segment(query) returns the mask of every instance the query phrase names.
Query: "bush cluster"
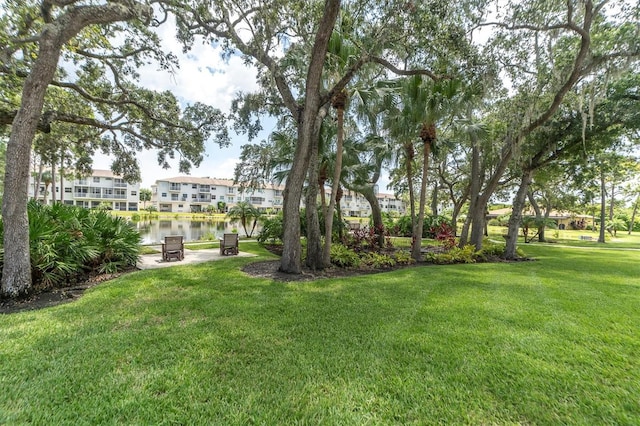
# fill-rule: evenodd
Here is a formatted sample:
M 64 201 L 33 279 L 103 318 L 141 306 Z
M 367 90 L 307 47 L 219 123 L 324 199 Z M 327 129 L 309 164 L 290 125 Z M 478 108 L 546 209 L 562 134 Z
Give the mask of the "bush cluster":
M 31 201 L 28 206 L 30 249 L 30 256 L 34 289 L 38 291 L 80 281 L 92 273 L 112 273 L 136 265 L 139 256 L 141 239 L 139 234 L 123 217 L 115 217 L 103 210 L 89 210 L 78 207 L 59 204 L 49 206 Z M 4 247 L 0 251 L 0 276 L 4 265 Z M 0 242 L 4 229 L 0 221 Z

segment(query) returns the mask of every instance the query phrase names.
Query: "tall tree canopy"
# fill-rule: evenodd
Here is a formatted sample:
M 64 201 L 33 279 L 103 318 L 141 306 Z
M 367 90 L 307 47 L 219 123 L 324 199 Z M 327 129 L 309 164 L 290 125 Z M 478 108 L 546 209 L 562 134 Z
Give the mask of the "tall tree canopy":
M 28 292 L 31 286 L 29 255 L 28 220 L 26 210 L 30 155 L 33 140 L 37 130 L 48 132 L 59 122 L 95 128 L 94 139 L 83 145 L 90 155 L 98 149 L 115 157 L 112 169 L 129 180 L 139 179 L 139 169 L 135 153 L 143 149 L 157 148 L 159 163 L 166 167 L 168 158 L 179 156 L 182 172 L 201 161 L 205 141 L 215 132 L 221 145 L 229 143 L 223 115 L 213 108 L 199 104 L 187 106 L 182 110 L 175 96 L 168 92 L 157 93 L 137 86 L 137 68 L 149 62 L 155 63 L 166 73 L 177 65 L 174 56 L 161 51 L 158 38 L 149 26 L 153 21 L 153 9 L 149 4 L 135 1 L 113 1 L 101 4 L 89 1 L 75 0 L 65 1 L 48 0 L 40 2 L 7 1 L 3 3 L 0 23 L 0 125 L 11 125 L 6 154 L 5 193 L 2 210 L 4 233 L 5 260 L 2 278 L 2 292 L 11 296 Z

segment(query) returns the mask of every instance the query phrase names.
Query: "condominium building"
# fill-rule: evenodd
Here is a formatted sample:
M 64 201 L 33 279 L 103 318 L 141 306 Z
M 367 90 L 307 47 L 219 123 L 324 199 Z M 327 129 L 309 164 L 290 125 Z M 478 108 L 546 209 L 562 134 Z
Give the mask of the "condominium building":
M 30 178 L 30 196 L 42 202 L 48 204 L 55 200 L 64 204 L 80 206 L 86 208 L 94 208 L 105 205 L 113 210 L 126 211 L 138 211 L 140 183 L 128 183 L 120 176 L 115 175 L 109 170 L 93 170 L 91 176 L 75 179 L 61 179 L 57 176 L 55 182 L 46 182 L 41 179 L 37 191 L 33 192 L 38 180 L 35 176 Z
M 239 185 L 235 185 L 231 179 L 220 179 L 205 177 L 198 177 L 183 176 L 157 180 L 152 187 L 152 204 L 161 212 L 199 212 L 206 211 L 209 206 L 213 206 L 217 210 L 224 212 L 239 202 L 244 201 L 262 211 L 278 212 L 282 207 L 284 187 L 269 185 L 258 190 L 242 189 Z
M 242 189 L 230 179 L 218 179 L 206 177 L 198 177 L 182 176 L 158 180 L 152 187 L 152 204 L 161 212 L 199 212 L 206 211 L 212 205 L 216 210 L 224 212 L 241 201 L 245 201 L 260 210 L 275 213 L 282 210 L 284 186 L 268 185 L 257 190 Z M 355 217 L 368 217 L 371 213 L 371 206 L 361 194 L 347 191 L 341 201 L 341 208 L 345 215 Z M 382 212 L 395 212 L 401 215 L 406 213 L 405 203 L 390 194 L 377 194 Z M 326 195 L 330 196 L 330 189 Z
M 340 203 L 343 213 L 348 216 L 355 217 L 369 217 L 371 214 L 371 207 L 369 202 L 361 194 L 350 191 L 346 191 L 343 196 Z M 393 212 L 403 216 L 406 212 L 406 208 L 405 204 L 402 200 L 398 199 L 392 194 L 377 193 L 376 195 L 380 208 L 382 212 Z

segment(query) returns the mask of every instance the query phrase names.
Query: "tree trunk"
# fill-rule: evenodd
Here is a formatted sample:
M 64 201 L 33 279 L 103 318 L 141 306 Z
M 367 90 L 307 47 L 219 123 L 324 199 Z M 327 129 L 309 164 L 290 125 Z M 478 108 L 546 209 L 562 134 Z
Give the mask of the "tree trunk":
M 39 196 L 39 188 L 42 178 L 44 167 L 43 163 L 41 160 L 39 164 L 37 178 L 34 187 L 34 192 L 33 199 L 37 201 Z
M 411 218 L 412 240 L 411 245 L 413 254 L 413 248 L 416 244 L 420 245 L 420 240 L 416 239 L 417 229 L 416 230 L 417 223 L 415 211 L 415 197 L 413 183 L 413 167 L 412 167 L 414 155 L 414 148 L 413 143 L 410 142 L 405 145 L 406 159 L 406 165 L 407 181 L 409 194 L 410 214 Z
M 415 229 L 414 240 L 416 242 L 412 247 L 412 258 L 419 262 L 422 259 L 421 248 L 425 214 L 426 200 L 427 183 L 429 163 L 429 158 L 431 150 L 431 143 L 426 141 L 423 145 L 423 168 L 421 186 L 418 217 Z
M 64 153 L 61 157 L 60 168 L 60 203 L 64 205 L 64 175 L 65 171 L 64 164 Z
M 601 167 L 601 195 L 600 218 L 600 225 L 598 243 L 605 243 L 605 231 L 606 225 L 605 227 L 606 213 L 606 187 L 604 167 Z
M 628 232 L 628 235 L 632 235 L 631 234 L 633 230 L 639 202 L 640 202 L 640 198 L 639 196 L 634 204 Z
M 434 186 L 431 198 L 431 214 L 434 216 L 438 216 L 438 187 L 438 183 L 437 182 Z
M 378 237 L 378 244 L 380 248 L 384 247 L 384 226 L 382 218 L 382 214 L 380 206 L 376 195 L 373 187 L 366 186 L 360 189 L 359 191 L 365 198 L 369 202 L 371 209 L 372 214 L 372 218 L 374 229 Z
M 520 185 L 512 204 L 512 212 L 509 220 L 505 251 L 504 256 L 507 259 L 516 259 L 517 257 L 516 251 L 517 247 L 517 241 L 520 224 L 522 220 L 522 213 L 527 195 L 530 184 L 532 180 L 533 171 L 526 169 L 522 172 Z
M 614 215 L 615 193 L 615 184 L 613 181 L 611 184 L 611 202 L 609 208 L 609 220 L 613 221 Z
M 340 7 L 340 0 L 326 0 L 324 12 L 318 27 L 311 56 L 306 80 L 304 109 L 298 115 L 298 141 L 295 152 L 292 167 L 285 186 L 283 205 L 283 253 L 281 258 L 279 270 L 286 273 L 301 274 L 301 253 L 299 208 L 304 180 L 309 162 L 309 153 L 312 143 L 313 129 L 315 121 L 320 109 L 320 90 L 322 79 L 322 73 L 328 44 Z
M 540 207 L 531 191 L 528 191 L 527 196 L 536 215 L 536 221 L 541 224 L 538 228 L 538 242 L 546 242 L 545 235 L 545 231 L 546 225 L 545 227 L 546 220 L 542 219 L 548 219 L 550 212 L 550 208 L 548 205 L 545 213 L 545 217 L 543 217 Z
M 56 202 L 56 175 L 55 171 L 56 167 L 56 163 L 54 159 L 51 163 L 51 168 L 52 188 L 52 205 L 57 203 Z
M 319 132 L 313 136 L 314 143 L 312 147 L 309 164 L 307 193 L 305 203 L 306 209 L 305 209 L 307 224 L 307 248 L 306 265 L 313 270 L 322 269 L 324 266 L 320 227 L 317 204 L 318 191 L 325 189 L 317 184 L 318 180 Z
M 452 217 L 452 223 L 454 227 L 454 231 L 456 236 L 458 235 L 457 231 L 458 223 L 458 218 L 461 210 L 467 200 L 469 193 L 469 185 L 464 194 L 459 200 L 455 201 L 455 197 L 452 197 L 453 204 Z M 467 237 L 468 235 L 468 224 L 467 226 Z M 464 224 L 463 229 L 464 231 Z
M 330 253 L 332 240 L 333 224 L 333 213 L 336 206 L 338 190 L 342 171 L 343 145 L 344 131 L 344 112 L 346 93 L 342 91 L 335 95 L 334 103 L 337 113 L 337 131 L 336 154 L 332 186 L 331 197 L 327 211 L 325 214 L 325 236 L 323 256 L 323 262 L 326 267 L 330 266 Z
M 32 286 L 29 241 L 29 225 L 27 212 L 28 190 L 31 150 L 32 143 L 42 111 L 46 89 L 55 74 L 63 40 L 53 26 L 46 24 L 41 36 L 38 57 L 23 87 L 21 105 L 14 119 L 6 153 L 5 188 L 2 205 L 2 215 L 4 227 L 4 264 L 2 278 L 2 294 L 13 297 L 29 294 Z

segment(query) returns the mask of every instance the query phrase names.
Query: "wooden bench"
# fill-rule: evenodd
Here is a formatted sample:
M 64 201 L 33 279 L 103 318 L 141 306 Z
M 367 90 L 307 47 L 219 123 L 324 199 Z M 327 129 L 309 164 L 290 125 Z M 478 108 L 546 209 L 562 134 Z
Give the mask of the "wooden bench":
M 224 234 L 223 237 L 219 239 L 220 245 L 220 255 L 237 255 L 239 251 L 239 236 L 235 232 L 230 234 Z
M 578 238 L 581 240 L 586 240 L 590 241 L 594 239 L 593 238 L 592 236 L 582 235 Z
M 162 259 L 165 261 L 170 261 L 173 257 L 179 261 L 184 260 L 184 253 L 183 236 L 167 236 L 162 243 Z

